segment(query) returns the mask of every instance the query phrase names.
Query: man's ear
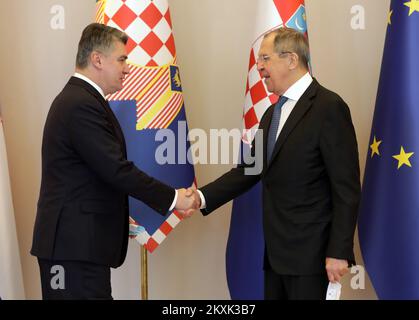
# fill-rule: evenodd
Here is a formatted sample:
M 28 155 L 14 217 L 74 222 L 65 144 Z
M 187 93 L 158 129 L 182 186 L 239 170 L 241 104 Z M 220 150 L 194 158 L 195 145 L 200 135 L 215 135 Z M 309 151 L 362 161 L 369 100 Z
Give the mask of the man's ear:
M 101 69 L 103 65 L 103 56 L 100 52 L 96 51 L 92 51 L 90 55 L 90 61 L 93 67 L 94 66 L 96 68 Z
M 291 55 L 290 53 L 290 64 L 289 66 L 290 70 L 293 70 L 297 68 L 299 64 L 299 58 L 297 54 L 296 53 L 292 53 Z

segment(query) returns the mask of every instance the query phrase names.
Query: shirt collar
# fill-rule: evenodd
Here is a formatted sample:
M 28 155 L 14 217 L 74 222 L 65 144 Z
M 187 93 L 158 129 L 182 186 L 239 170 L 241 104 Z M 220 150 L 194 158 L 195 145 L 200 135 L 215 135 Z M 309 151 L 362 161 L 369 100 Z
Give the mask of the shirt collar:
M 283 95 L 289 99 L 291 100 L 298 101 L 310 85 L 312 83 L 313 79 L 309 73 L 308 71 L 307 73 L 291 86 Z
M 74 72 L 74 77 L 78 78 L 85 81 L 95 88 L 103 97 L 104 99 L 105 97 L 103 90 L 100 88 L 101 87 L 87 77 L 81 74 L 76 72 L 75 74 Z

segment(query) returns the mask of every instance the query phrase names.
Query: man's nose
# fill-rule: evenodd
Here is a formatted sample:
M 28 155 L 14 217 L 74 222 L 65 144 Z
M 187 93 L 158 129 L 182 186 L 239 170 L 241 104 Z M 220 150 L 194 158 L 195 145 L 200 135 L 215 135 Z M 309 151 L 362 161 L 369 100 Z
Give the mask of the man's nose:
M 123 71 L 124 73 L 124 74 L 128 75 L 130 72 L 130 70 L 128 64 L 126 64 Z

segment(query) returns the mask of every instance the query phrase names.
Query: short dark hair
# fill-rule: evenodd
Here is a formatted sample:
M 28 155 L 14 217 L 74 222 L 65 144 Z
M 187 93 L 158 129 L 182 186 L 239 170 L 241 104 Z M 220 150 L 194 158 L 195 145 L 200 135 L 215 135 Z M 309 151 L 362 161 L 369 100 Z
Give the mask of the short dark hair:
M 102 24 L 96 23 L 92 23 L 87 26 L 83 31 L 81 38 L 79 42 L 77 55 L 76 60 L 76 66 L 81 69 L 83 69 L 87 67 L 90 54 L 95 50 L 103 52 L 107 52 L 112 46 L 114 41 L 120 41 L 125 45 L 128 40 L 128 36 L 123 32 L 115 28 L 107 26 Z
M 309 45 L 307 37 L 302 33 L 294 29 L 285 27 L 281 27 L 270 32 L 265 35 L 264 38 L 274 34 L 274 44 L 275 52 L 279 54 L 285 51 L 292 52 L 297 54 L 302 65 L 309 71 L 309 63 L 310 59 L 309 50 Z

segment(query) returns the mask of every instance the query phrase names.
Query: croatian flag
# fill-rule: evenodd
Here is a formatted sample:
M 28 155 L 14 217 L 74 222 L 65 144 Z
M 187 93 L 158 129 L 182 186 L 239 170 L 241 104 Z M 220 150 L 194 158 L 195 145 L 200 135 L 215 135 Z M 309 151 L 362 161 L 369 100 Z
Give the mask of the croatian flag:
M 187 138 L 188 130 L 182 92 L 181 80 L 178 66 L 169 8 L 167 0 L 97 0 L 96 22 L 102 23 L 125 32 L 129 38 L 127 45 L 130 73 L 125 80 L 123 89 L 107 98 L 122 127 L 127 144 L 128 158 L 146 173 L 176 188 L 189 187 L 194 185 L 195 177 L 193 165 L 188 163 L 187 154 L 190 146 Z M 130 198 L 130 235 L 146 248 L 149 252 L 153 252 L 158 246 L 181 220 L 180 216 L 175 210 L 164 217 L 158 214 L 140 201 Z
M 260 183 L 249 191 L 234 200 L 231 221 L 230 230 L 226 253 L 226 264 L 227 278 L 231 299 L 264 299 L 263 273 L 264 241 L 262 223 L 262 191 Z M 254 137 L 253 132 L 258 128 L 260 120 L 267 109 L 278 100 L 278 97 L 268 92 L 257 69 L 257 56 L 263 37 L 267 32 L 284 26 L 295 29 L 307 35 L 307 29 L 304 0 L 258 0 L 259 5 L 255 25 L 254 42 L 251 49 L 248 77 L 246 85 L 246 92 L 243 119 L 244 134 L 242 144 L 243 149 L 249 148 Z

